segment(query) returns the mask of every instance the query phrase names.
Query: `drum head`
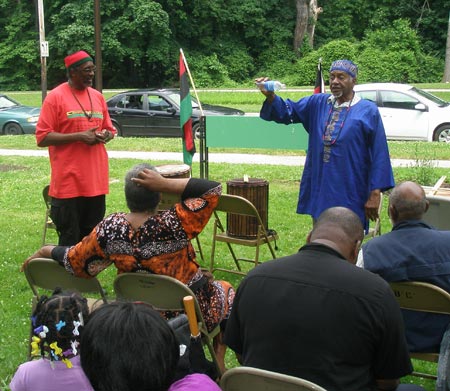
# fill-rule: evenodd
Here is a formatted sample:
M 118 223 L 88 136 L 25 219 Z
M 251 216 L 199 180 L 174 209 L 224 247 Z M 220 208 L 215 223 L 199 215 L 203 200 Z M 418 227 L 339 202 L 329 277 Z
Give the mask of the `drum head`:
M 191 168 L 189 165 L 185 164 L 168 164 L 164 165 L 159 165 L 155 167 L 158 172 L 163 176 L 169 178 L 186 178 L 190 177 L 190 174 Z

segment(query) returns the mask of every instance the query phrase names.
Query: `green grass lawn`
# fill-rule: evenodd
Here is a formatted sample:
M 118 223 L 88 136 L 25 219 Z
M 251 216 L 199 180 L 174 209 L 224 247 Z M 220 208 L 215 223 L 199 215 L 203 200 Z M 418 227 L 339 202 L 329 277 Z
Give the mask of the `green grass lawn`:
M 41 245 L 45 208 L 42 196 L 42 189 L 49 182 L 50 172 L 48 159 L 44 157 L 14 157 L 0 156 L 0 180 L 2 191 L 0 202 L 2 217 L 0 221 L 0 344 L 0 388 L 8 391 L 8 384 L 18 364 L 26 360 L 31 302 L 31 292 L 19 268 L 23 261 Z M 311 226 L 310 217 L 295 214 L 299 183 L 302 167 L 209 163 L 209 177 L 225 185 L 228 180 L 241 177 L 245 174 L 251 177 L 263 178 L 269 182 L 269 228 L 275 229 L 279 235 L 277 257 L 293 254 L 304 243 Z M 424 185 L 433 185 L 443 174 L 450 178 L 450 170 L 437 167 L 432 161 L 436 159 L 450 159 L 449 144 L 417 142 L 389 142 L 391 158 L 411 158 L 415 162 L 408 167 L 394 169 L 395 181 L 414 180 Z M 139 161 L 132 159 L 110 159 L 110 193 L 107 197 L 107 213 L 126 209 L 123 193 L 123 176 L 130 167 Z M 118 138 L 108 144 L 107 148 L 111 150 L 154 151 L 180 151 L 181 142 L 177 139 Z M 34 136 L 0 136 L 0 149 L 37 149 Z M 297 155 L 305 152 L 293 150 L 232 150 L 214 148 L 209 153 L 222 152 L 257 153 L 283 155 Z M 200 237 L 206 260 L 202 266 L 208 266 L 211 249 L 212 223 L 210 222 Z M 230 265 L 232 261 L 225 245 L 218 244 L 216 259 L 219 265 Z M 111 268 L 98 277 L 112 298 L 112 282 L 116 272 Z M 435 389 L 432 381 L 409 377 L 402 380 L 423 385 L 428 391 Z M 382 233 L 391 230 L 387 215 L 387 197 L 385 197 L 382 222 Z M 229 280 L 236 288 L 242 277 L 224 273 L 217 273 L 215 277 Z M 227 365 L 231 367 L 237 365 L 234 355 L 229 351 L 227 355 Z M 254 249 L 239 249 L 239 256 L 252 257 Z M 435 370 L 435 365 L 416 363 L 420 370 Z M 264 248 L 261 255 L 262 260 L 271 258 L 269 252 Z M 199 165 L 193 164 L 193 176 L 199 176 Z M 56 240 L 55 232 L 50 232 L 49 241 Z M 154 161 L 149 163 L 160 164 L 175 162 Z

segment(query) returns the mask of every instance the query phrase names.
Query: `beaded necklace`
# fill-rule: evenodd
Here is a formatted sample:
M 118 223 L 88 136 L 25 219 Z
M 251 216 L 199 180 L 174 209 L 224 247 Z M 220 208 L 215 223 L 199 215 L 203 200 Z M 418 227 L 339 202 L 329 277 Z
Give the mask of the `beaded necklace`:
M 349 112 L 352 104 L 354 95 L 353 95 L 347 107 L 345 115 L 340 125 L 338 132 L 333 140 L 332 137 L 333 130 L 331 130 L 327 135 L 327 130 L 330 123 L 331 117 L 334 111 L 334 103 L 330 105 L 330 107 L 325 125 L 325 126 L 322 137 L 324 145 L 330 146 L 336 143 L 341 133 L 342 129 L 343 128 Z
M 88 88 L 86 88 L 89 99 L 90 105 L 90 112 L 88 113 L 84 108 L 81 103 L 76 96 L 73 90 L 72 86 L 70 86 L 71 93 L 82 110 L 86 118 L 87 118 L 90 122 L 93 116 L 93 105 L 90 93 Z

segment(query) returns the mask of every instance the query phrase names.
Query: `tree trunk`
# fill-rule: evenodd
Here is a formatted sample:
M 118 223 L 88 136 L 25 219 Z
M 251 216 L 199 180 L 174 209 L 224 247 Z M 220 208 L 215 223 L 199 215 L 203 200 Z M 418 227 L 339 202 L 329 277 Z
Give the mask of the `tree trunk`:
M 317 6 L 317 0 L 310 0 L 309 3 L 309 14 L 307 32 L 309 40 L 309 43 L 312 49 L 314 46 L 314 37 L 315 27 L 317 22 L 318 16 L 323 10 L 322 8 Z
M 296 25 L 294 35 L 294 50 L 297 56 L 300 54 L 299 50 L 307 33 L 308 39 L 311 46 L 313 48 L 315 26 L 318 18 L 318 14 L 322 12 L 322 8 L 317 6 L 317 0 L 296 0 L 296 8 L 297 12 L 296 21 Z
M 444 73 L 443 77 L 442 82 L 446 83 L 450 82 L 450 12 L 449 15 L 448 28 L 446 45 L 445 60 L 445 64 Z
M 296 23 L 294 35 L 294 52 L 299 56 L 299 49 L 303 42 L 304 37 L 306 33 L 308 23 L 309 11 L 309 0 L 296 0 L 296 8 L 297 12 L 296 19 Z

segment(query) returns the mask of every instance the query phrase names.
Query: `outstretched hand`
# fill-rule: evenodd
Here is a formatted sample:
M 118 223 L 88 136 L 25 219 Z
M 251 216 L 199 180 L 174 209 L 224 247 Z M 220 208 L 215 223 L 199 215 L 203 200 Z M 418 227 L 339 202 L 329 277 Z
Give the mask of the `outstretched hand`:
M 267 91 L 264 87 L 259 85 L 261 83 L 263 83 L 267 81 L 270 81 L 270 78 L 266 77 L 257 77 L 259 78 L 255 78 L 255 82 L 260 89 L 260 90 L 269 100 L 273 100 L 273 99 L 275 95 L 273 91 Z

